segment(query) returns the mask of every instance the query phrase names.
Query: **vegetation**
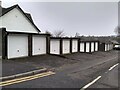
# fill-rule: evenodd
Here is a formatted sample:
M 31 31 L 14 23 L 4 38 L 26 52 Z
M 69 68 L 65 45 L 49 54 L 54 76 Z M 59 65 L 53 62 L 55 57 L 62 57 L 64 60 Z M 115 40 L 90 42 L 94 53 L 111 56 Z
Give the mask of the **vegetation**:
M 50 34 L 50 36 L 57 37 L 64 37 L 65 35 L 64 30 L 56 30 L 52 33 L 48 31 L 44 32 L 47 34 Z

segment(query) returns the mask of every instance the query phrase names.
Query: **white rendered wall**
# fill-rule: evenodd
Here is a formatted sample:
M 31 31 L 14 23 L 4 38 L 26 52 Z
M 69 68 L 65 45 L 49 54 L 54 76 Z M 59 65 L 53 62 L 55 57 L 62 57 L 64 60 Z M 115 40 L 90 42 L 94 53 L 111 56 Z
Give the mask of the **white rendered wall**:
M 86 52 L 90 52 L 90 43 L 88 42 L 86 42 Z
M 51 39 L 50 42 L 50 53 L 53 54 L 60 54 L 60 40 L 58 39 Z
M 95 51 L 98 51 L 98 42 L 95 42 Z
M 35 55 L 46 54 L 46 36 L 34 35 L 33 36 L 32 40 L 33 44 L 32 47 L 33 45 L 33 50 L 32 54 Z
M 63 48 L 63 54 L 67 54 L 70 53 L 70 40 L 68 40 L 64 39 L 63 42 L 63 46 L 62 44 Z
M 72 52 L 77 52 L 78 50 L 78 40 L 72 40 Z
M 28 56 L 28 36 L 26 35 L 9 35 L 7 41 L 8 39 L 8 46 L 7 44 L 8 54 L 8 60 L 10 58 L 23 57 Z
M 0 22 L 3 22 L 1 23 L 0 23 L 0 27 L 6 27 L 7 28 L 7 32 L 8 31 L 14 32 L 12 31 L 17 32 L 27 32 L 34 33 L 38 33 L 36 29 L 24 15 L 16 8 L 12 10 L 6 14 L 4 16 L 0 17 Z
M 91 52 L 94 52 L 94 42 L 91 42 Z
M 81 42 L 80 45 L 80 52 L 85 52 L 84 49 L 85 45 L 84 47 L 84 43 Z

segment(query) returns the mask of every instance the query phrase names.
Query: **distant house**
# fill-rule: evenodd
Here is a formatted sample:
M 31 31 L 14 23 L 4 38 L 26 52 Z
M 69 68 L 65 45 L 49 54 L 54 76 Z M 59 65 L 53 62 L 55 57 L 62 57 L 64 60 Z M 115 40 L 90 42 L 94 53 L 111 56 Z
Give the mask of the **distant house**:
M 30 14 L 29 13 L 25 13 L 19 6 L 20 5 L 16 5 L 6 8 L 4 8 L 0 6 L 0 38 L 0 56 L 2 56 L 2 58 L 10 58 L 23 57 L 35 55 L 46 54 L 47 52 L 46 48 L 47 46 L 47 34 L 42 34 L 41 32 L 34 23 L 32 18 Z

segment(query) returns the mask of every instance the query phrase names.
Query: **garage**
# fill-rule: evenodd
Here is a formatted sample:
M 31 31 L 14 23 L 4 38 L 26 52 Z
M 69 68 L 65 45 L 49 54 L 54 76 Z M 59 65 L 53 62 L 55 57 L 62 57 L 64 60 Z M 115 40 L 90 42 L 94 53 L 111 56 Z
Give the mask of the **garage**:
M 105 51 L 108 51 L 108 44 L 105 44 Z
M 95 51 L 98 51 L 98 46 L 99 48 L 98 43 L 98 42 L 95 42 Z
M 33 35 L 32 40 L 32 55 L 37 55 L 46 54 L 46 36 L 42 35 Z
M 72 39 L 72 53 L 77 52 L 78 52 L 78 39 Z
M 108 51 L 112 50 L 113 49 L 113 45 L 114 44 L 110 43 L 108 45 Z
M 102 51 L 109 51 L 113 49 L 113 44 L 111 43 L 100 43 L 99 46 L 99 50 Z
M 60 39 L 51 39 L 50 42 L 50 54 L 60 54 Z
M 114 49 L 113 48 L 113 44 L 110 44 L 110 50 Z
M 62 39 L 62 54 L 66 54 L 70 53 L 70 39 Z
M 85 48 L 84 50 L 85 46 L 85 43 L 84 42 L 80 42 L 80 52 L 85 52 Z
M 18 34 L 9 34 L 7 38 L 7 44 L 8 42 L 7 46 L 8 52 L 7 50 L 8 58 L 7 56 L 8 59 L 13 58 L 20 57 L 24 57 L 28 56 L 28 35 Z
M 91 52 L 94 52 L 94 42 L 91 42 Z
M 86 52 L 90 52 L 90 47 L 91 49 L 90 45 L 90 42 L 86 42 Z

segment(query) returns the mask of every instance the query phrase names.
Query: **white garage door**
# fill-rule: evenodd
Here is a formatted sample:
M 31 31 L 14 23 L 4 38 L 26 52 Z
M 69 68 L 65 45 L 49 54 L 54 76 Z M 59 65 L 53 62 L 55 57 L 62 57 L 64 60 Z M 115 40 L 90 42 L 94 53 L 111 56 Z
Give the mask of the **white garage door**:
M 84 49 L 84 43 L 81 42 L 80 45 L 80 52 L 85 52 Z
M 98 42 L 95 42 L 95 51 L 98 51 Z
M 70 53 L 70 40 L 63 40 L 63 54 L 67 54 Z
M 112 50 L 113 46 L 114 45 L 110 44 L 110 50 Z
M 91 42 L 91 52 L 94 52 L 94 42 Z
M 109 51 L 109 44 L 107 44 L 107 51 Z
M 78 50 L 78 40 L 72 40 L 72 52 L 77 52 Z
M 86 42 L 86 52 L 90 52 L 90 43 L 88 42 Z
M 9 35 L 8 38 L 8 47 L 7 45 L 8 51 L 8 60 L 10 58 L 23 57 L 28 56 L 28 36 L 26 35 Z
M 53 54 L 60 54 L 60 40 L 50 40 L 50 53 Z
M 107 47 L 109 46 L 106 44 L 105 45 L 105 51 L 109 50 L 108 49 Z
M 34 34 L 32 39 L 33 43 L 32 48 L 33 48 L 32 55 L 37 55 L 46 54 L 46 37 L 44 36 L 37 35 L 35 36 Z

